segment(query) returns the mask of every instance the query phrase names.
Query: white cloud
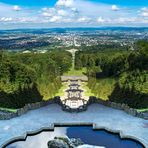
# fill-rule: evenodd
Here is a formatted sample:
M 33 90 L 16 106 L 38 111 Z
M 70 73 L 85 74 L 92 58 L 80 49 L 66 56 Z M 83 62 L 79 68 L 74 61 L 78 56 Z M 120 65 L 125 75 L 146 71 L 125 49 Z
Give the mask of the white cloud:
M 66 11 L 62 9 L 58 10 L 57 11 L 58 15 L 65 16 L 69 15 L 68 14 L 67 11 Z
M 113 25 L 115 23 L 123 25 L 128 25 L 126 24 L 130 25 L 128 24 L 133 25 L 134 25 L 134 26 L 138 24 L 144 24 L 148 23 L 148 20 L 144 19 L 141 17 L 142 18 L 136 17 L 126 17 L 128 18 L 124 17 L 122 17 L 112 20 Z
M 85 23 L 90 22 L 91 19 L 88 17 L 80 17 L 79 19 L 78 17 L 78 22 L 83 23 L 81 22 Z
M 49 22 L 60 22 L 62 18 L 61 16 L 52 16 L 54 17 L 50 18 Z
M 148 17 L 148 12 L 143 12 L 141 15 L 145 17 Z
M 146 17 L 148 17 L 148 8 L 147 7 L 143 7 L 140 12 L 141 12 L 141 16 Z
M 21 9 L 18 5 L 14 5 L 16 6 L 13 6 L 13 10 L 18 11 L 22 10 Z
M 70 7 L 72 7 L 74 2 L 74 0 L 58 0 L 56 4 L 56 6 Z
M 47 11 L 48 9 L 49 8 L 45 7 L 40 10 L 44 11 Z
M 11 17 L 2 17 L 1 19 L 0 17 L 0 22 L 9 22 L 13 20 Z
M 43 12 L 42 15 L 46 17 L 51 17 L 52 15 L 52 14 L 47 12 Z
M 140 10 L 144 11 L 148 11 L 148 8 L 146 7 L 144 7 Z
M 77 8 L 73 8 L 75 7 L 71 8 L 72 11 L 77 12 L 78 11 Z
M 69 22 L 70 20 L 72 20 L 72 17 L 74 17 L 76 15 L 77 9 L 73 7 L 57 7 L 57 3 L 58 3 L 58 5 L 62 5 L 65 6 L 65 3 L 62 2 L 65 2 L 65 1 L 63 1 L 61 2 L 61 1 L 58 1 L 54 7 L 51 8 L 48 8 L 46 7 L 41 9 L 41 11 L 39 11 L 43 17 L 44 16 L 44 17 L 49 17 L 51 21 L 50 22 L 56 22 L 59 21 L 61 18 L 62 17 L 62 20 L 61 20 L 63 22 L 65 21 L 65 22 Z M 69 6 L 67 3 L 70 2 L 68 1 L 68 2 L 66 1 L 67 2 L 66 4 L 66 6 Z M 59 4 L 58 2 L 60 2 Z M 47 20 L 45 20 L 47 22 Z M 67 17 L 68 16 L 68 17 Z
M 106 20 L 101 17 L 99 17 L 98 19 L 97 17 L 97 22 L 100 23 L 104 23 L 105 21 Z
M 117 19 L 117 23 L 124 23 L 131 22 L 135 22 L 136 18 L 126 18 L 122 17 Z
M 22 23 L 26 22 L 26 24 L 31 22 L 34 24 L 45 23 L 50 25 L 50 26 L 59 24 L 60 25 L 75 26 L 73 25 L 80 26 L 87 25 L 89 22 L 89 26 L 93 25 L 96 26 L 104 24 L 102 25 L 114 25 L 121 24 L 119 25 L 142 24 L 146 26 L 147 26 L 148 18 L 148 7 L 138 8 L 128 8 L 118 7 L 117 5 L 113 5 L 105 4 L 97 2 L 97 3 L 92 2 L 89 0 L 58 0 L 56 4 L 52 7 L 48 7 L 40 8 L 40 10 L 37 8 L 30 8 L 24 7 L 20 8 L 19 6 L 15 6 L 2 3 L 0 3 L 0 21 L 8 24 L 12 22 L 14 23 L 12 24 Z M 15 11 L 18 11 L 21 10 L 19 13 Z M 116 14 L 115 11 L 119 11 Z
M 42 14 L 42 16 L 48 17 L 61 16 L 65 16 L 66 17 L 69 13 L 65 10 L 57 8 L 42 8 L 41 12 Z
M 18 18 L 16 21 L 20 23 L 26 23 L 30 22 L 35 23 L 38 21 L 39 21 L 36 17 L 30 18 L 32 17 L 21 17 L 23 18 Z
M 116 5 L 112 5 L 111 10 L 114 11 L 118 11 L 119 9 L 120 8 Z
M 0 17 L 0 22 L 7 23 L 14 23 L 12 24 L 20 23 L 30 23 L 28 22 L 34 23 L 39 22 L 39 19 L 35 17 L 21 17 L 17 18 L 7 17 L 2 17 L 1 19 Z
M 65 23 L 71 23 L 75 21 L 74 19 L 68 18 L 64 18 L 63 21 Z
M 42 12 L 41 10 L 43 16 L 48 17 L 49 17 L 53 16 L 57 14 L 57 10 L 54 8 L 42 8 Z

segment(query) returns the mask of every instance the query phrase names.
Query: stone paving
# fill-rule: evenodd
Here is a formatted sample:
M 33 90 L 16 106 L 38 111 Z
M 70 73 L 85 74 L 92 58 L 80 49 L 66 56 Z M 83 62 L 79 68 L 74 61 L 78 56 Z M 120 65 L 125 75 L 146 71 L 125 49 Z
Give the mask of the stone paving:
M 120 136 L 123 137 L 131 138 L 139 141 L 144 144 L 146 148 L 148 148 L 148 120 L 145 120 L 140 118 L 134 117 L 120 110 L 118 110 L 111 108 L 98 104 L 94 104 L 89 106 L 87 111 L 79 113 L 70 113 L 62 111 L 61 107 L 56 104 L 52 104 L 45 107 L 27 112 L 27 113 L 19 117 L 14 118 L 9 120 L 0 120 L 0 147 L 3 147 L 6 143 L 19 137 L 24 138 L 25 138 L 27 133 L 29 132 L 30 133 L 39 131 L 43 129 L 52 129 L 54 128 L 54 124 L 63 125 L 72 125 L 70 124 L 77 125 L 84 125 L 93 124 L 93 128 L 96 129 L 105 129 L 111 131 L 120 133 Z

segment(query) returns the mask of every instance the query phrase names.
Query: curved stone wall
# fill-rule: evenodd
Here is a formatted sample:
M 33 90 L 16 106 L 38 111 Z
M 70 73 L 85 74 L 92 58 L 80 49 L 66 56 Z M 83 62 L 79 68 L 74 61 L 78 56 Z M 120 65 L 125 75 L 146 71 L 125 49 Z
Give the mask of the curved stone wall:
M 79 108 L 74 109 L 69 107 L 69 106 L 64 105 L 61 101 L 60 97 L 55 97 L 55 98 L 48 101 L 39 102 L 30 104 L 26 104 L 23 108 L 18 109 L 16 113 L 8 112 L 3 112 L 5 111 L 0 112 L 0 120 L 7 120 L 15 117 L 20 116 L 30 110 L 37 109 L 44 106 L 55 103 L 60 105 L 61 106 L 63 111 L 72 112 L 70 113 L 75 112 L 79 112 L 86 111 L 88 106 L 94 103 L 98 103 L 103 105 L 106 106 L 121 110 L 122 110 L 131 115 L 134 116 L 142 118 L 148 120 L 148 114 L 144 114 L 144 113 L 137 112 L 137 110 L 129 107 L 128 105 L 124 104 L 117 103 L 109 101 L 104 101 L 100 99 L 93 96 L 91 96 L 88 101 L 87 104 L 84 105 L 79 107 Z
M 148 120 L 148 114 L 146 114 L 139 112 L 135 109 L 134 108 L 130 108 L 129 106 L 125 104 L 117 103 L 109 101 L 104 101 L 98 98 L 92 96 L 92 97 L 89 98 L 88 105 L 87 106 L 90 104 L 94 103 L 98 103 L 109 107 L 113 107 L 111 108 L 122 110 L 131 115 L 134 116 L 142 118 Z
M 56 97 L 56 101 L 55 102 L 62 106 L 62 110 L 70 112 L 81 112 L 87 110 L 87 107 L 92 104 L 94 103 L 98 103 L 108 107 L 113 107 L 111 108 L 122 110 L 131 115 L 134 116 L 148 120 L 148 114 L 140 113 L 142 112 L 137 112 L 137 110 L 133 108 L 130 108 L 128 105 L 124 104 L 117 103 L 109 101 L 105 101 L 100 99 L 93 96 L 91 96 L 88 101 L 87 104 L 84 105 L 79 107 L 79 108 L 74 109 L 70 108 L 67 106 L 62 104 L 61 99 L 60 101 L 60 97 Z
M 17 112 L 13 112 L 15 113 L 11 112 L 1 111 L 0 114 L 0 120 L 8 120 L 15 117 L 21 116 L 21 115 L 26 113 L 27 111 L 40 108 L 41 107 L 54 103 L 53 98 L 52 100 L 39 102 L 28 104 L 27 104 L 22 108 L 18 109 Z
M 42 132 L 46 130 L 51 130 L 53 131 L 56 126 L 62 127 L 65 126 L 92 126 L 92 129 L 95 130 L 102 130 L 102 129 L 106 131 L 111 132 L 113 134 L 118 134 L 121 139 L 125 139 L 124 138 L 128 139 L 133 140 L 140 143 L 143 147 L 146 147 L 145 143 L 135 136 L 133 136 L 125 135 L 122 131 L 108 128 L 104 126 L 105 127 L 101 126 L 101 127 L 96 124 L 96 123 L 91 122 L 87 122 L 81 123 L 83 122 L 77 123 L 73 123 L 74 122 L 70 123 L 57 123 L 51 124 L 51 125 L 47 127 L 43 127 L 34 131 L 28 132 L 27 131 L 24 135 L 17 137 L 16 137 L 12 139 L 11 139 L 5 143 L 3 144 L 3 148 L 8 146 L 10 144 L 19 140 L 26 140 L 27 138 L 27 136 L 32 135 L 37 135 L 37 134 Z

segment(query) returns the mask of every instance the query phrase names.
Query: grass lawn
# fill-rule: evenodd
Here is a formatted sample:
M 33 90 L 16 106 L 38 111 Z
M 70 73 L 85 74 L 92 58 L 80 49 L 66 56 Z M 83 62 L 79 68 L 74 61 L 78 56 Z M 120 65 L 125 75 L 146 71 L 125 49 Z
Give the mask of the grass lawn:
M 93 94 L 94 92 L 94 96 L 95 96 L 103 100 L 108 100 L 108 98 L 109 100 L 108 95 L 109 97 L 114 89 L 114 86 L 116 82 L 117 81 L 113 78 L 100 78 L 99 80 L 98 78 L 96 82 L 92 82 L 94 81 L 92 80 L 91 79 L 89 83 L 90 87 L 91 90 Z
M 54 95 L 56 92 L 55 87 L 54 89 L 54 84 L 52 83 L 47 84 L 49 85 L 39 84 L 38 90 L 39 88 L 39 91 L 43 97 L 43 100 L 46 101 L 54 97 Z
M 82 68 L 81 70 L 76 70 L 71 68 L 69 71 L 63 74 L 65 76 L 74 76 L 72 75 L 77 76 L 84 76 L 84 75 L 86 72 L 86 68 Z
M 58 93 L 55 94 L 55 96 L 64 96 L 65 91 L 63 90 L 68 89 L 68 84 L 62 84 L 62 86 L 59 90 Z
M 94 96 L 94 92 L 93 94 L 90 88 L 89 90 L 89 86 L 88 88 L 87 83 L 82 83 L 82 85 L 81 85 L 84 90 L 85 90 L 84 94 L 86 95 L 84 96 Z
M 146 109 L 137 109 L 138 112 L 146 112 L 147 111 L 148 113 L 148 108 L 144 108 Z
M 5 111 L 13 112 L 16 113 L 17 111 L 17 109 L 4 108 L 1 108 L 0 106 L 0 110 Z
M 104 100 L 108 100 L 109 99 L 108 96 L 111 95 L 111 94 L 114 89 L 115 81 L 116 83 L 115 79 L 111 78 L 106 78 L 104 79 L 99 79 L 97 82 L 96 91 L 97 97 L 103 99 Z

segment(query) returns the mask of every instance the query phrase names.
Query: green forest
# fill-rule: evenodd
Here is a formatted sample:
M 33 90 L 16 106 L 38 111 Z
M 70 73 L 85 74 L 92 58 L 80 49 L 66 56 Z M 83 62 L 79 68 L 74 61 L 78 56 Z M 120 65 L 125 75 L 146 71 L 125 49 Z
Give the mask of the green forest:
M 137 41 L 134 45 L 134 50 L 129 49 L 131 48 L 126 47 L 126 50 L 121 48 L 117 50 L 113 47 L 107 48 L 103 50 L 96 46 L 92 51 L 92 46 L 89 51 L 89 47 L 81 51 L 77 52 L 76 59 L 76 69 L 81 69 L 85 67 L 87 68 L 87 74 L 89 78 L 88 86 L 97 97 L 104 100 L 108 100 L 119 103 L 123 103 L 127 104 L 131 107 L 139 109 L 142 108 L 148 108 L 148 41 L 146 41 L 140 40 L 142 41 Z
M 12 52 L 7 52 L 1 51 L 0 54 L 0 107 L 9 108 L 19 108 L 24 106 L 25 104 L 30 103 L 38 102 L 44 100 L 48 100 L 52 98 L 53 98 L 58 91 L 61 86 L 60 76 L 65 72 L 66 72 L 70 69 L 71 65 L 71 56 L 70 52 L 54 50 L 56 51 L 52 51 L 45 53 L 24 53 L 26 54 L 19 52 L 16 53 Z
M 122 47 L 117 45 L 107 46 L 103 46 L 101 45 L 89 47 L 82 46 L 82 49 L 77 52 L 76 51 L 75 70 L 72 71 L 78 70 L 83 71 L 83 69 L 86 69 L 84 74 L 88 76 L 88 86 L 94 95 L 99 98 L 104 100 L 108 100 L 119 103 L 123 103 L 127 104 L 131 107 L 138 109 L 148 108 L 148 41 L 140 40 L 142 41 L 137 41 L 134 45 L 134 51 L 129 47 Z M 44 53 L 30 52 L 32 53 L 12 52 L 0 50 L 0 107 L 5 108 L 9 108 L 16 109 L 24 106 L 25 104 L 43 101 L 46 101 L 53 98 L 58 92 L 62 85 L 61 83 L 60 76 L 64 74 L 69 72 L 72 66 L 72 58 L 71 54 L 63 49 L 56 49 Z

